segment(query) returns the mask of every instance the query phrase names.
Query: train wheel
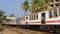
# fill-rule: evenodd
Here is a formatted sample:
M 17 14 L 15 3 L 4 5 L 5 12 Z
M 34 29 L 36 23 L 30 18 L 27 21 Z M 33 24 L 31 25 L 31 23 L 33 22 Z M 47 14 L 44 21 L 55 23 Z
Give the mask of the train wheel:
M 52 29 L 51 29 L 47 32 L 54 33 L 56 31 Z

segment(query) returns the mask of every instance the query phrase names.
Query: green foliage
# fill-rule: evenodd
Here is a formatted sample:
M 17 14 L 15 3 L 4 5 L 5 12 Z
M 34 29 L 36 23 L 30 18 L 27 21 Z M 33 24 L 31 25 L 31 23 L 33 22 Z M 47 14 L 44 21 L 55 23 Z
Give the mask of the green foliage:
M 4 15 L 6 13 L 4 11 L 0 11 L 0 17 Z
M 14 14 L 11 14 L 10 17 L 15 17 Z
M 2 28 L 3 30 L 1 23 L 2 25 L 2 20 L 6 19 L 6 16 L 4 16 L 5 12 L 1 10 L 0 13 L 0 31 L 2 31 Z
M 31 0 L 31 2 L 29 3 L 29 1 L 27 0 L 22 4 L 22 8 L 27 11 L 28 10 L 33 12 L 31 13 L 33 13 L 46 9 L 48 9 L 49 4 L 49 0 Z M 32 5 L 28 5 L 30 4 L 31 4 Z
M 3 20 L 6 20 L 6 17 L 8 16 L 3 16 Z
M 3 20 L 5 12 L 1 10 L 0 13 L 0 20 Z
M 47 6 L 49 2 L 49 0 L 32 0 L 32 4 L 31 2 L 32 6 L 31 4 L 32 8 L 31 6 L 33 12 L 40 11 L 46 9 L 46 6 L 48 9 L 48 6 Z
M 29 4 L 28 0 L 25 0 L 25 1 L 22 5 L 23 10 L 27 11 L 28 7 L 29 9 Z
M 0 23 L 0 31 L 4 30 L 3 29 L 2 25 Z

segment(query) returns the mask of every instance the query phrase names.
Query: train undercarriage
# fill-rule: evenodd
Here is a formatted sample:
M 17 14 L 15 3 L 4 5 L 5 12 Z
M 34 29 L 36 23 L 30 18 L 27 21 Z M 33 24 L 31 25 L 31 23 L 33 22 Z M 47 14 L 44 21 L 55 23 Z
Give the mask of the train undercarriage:
M 23 25 L 19 26 L 22 28 L 35 30 L 43 31 L 53 33 L 59 33 L 60 34 L 60 25 L 24 25 L 22 26 Z

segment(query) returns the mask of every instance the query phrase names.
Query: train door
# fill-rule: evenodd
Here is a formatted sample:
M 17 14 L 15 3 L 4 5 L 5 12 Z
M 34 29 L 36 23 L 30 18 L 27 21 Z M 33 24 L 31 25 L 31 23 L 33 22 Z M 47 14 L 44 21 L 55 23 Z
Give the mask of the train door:
M 41 16 L 41 20 L 42 24 L 45 24 L 45 13 L 42 13 Z
M 26 25 L 28 25 L 28 17 L 26 17 Z

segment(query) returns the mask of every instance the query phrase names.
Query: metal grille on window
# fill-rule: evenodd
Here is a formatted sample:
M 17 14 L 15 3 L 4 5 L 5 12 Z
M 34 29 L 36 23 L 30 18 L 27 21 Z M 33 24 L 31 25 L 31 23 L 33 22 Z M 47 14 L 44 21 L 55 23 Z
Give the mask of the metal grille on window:
M 35 15 L 34 13 L 33 18 L 35 21 Z
M 49 12 L 49 18 L 52 18 L 52 9 L 50 9 Z
M 60 0 L 56 0 L 56 2 L 60 1 Z
M 54 17 L 57 17 L 57 8 L 54 8 Z
M 36 14 L 36 19 L 38 19 L 38 14 Z
M 33 20 L 33 14 L 31 17 L 31 20 Z
M 31 20 L 31 16 L 29 16 L 29 20 Z

